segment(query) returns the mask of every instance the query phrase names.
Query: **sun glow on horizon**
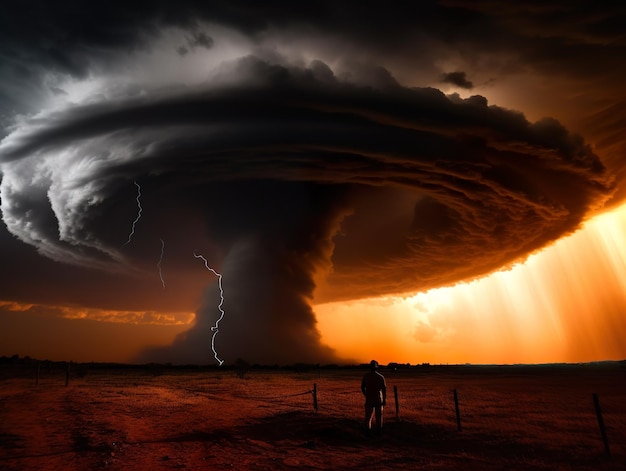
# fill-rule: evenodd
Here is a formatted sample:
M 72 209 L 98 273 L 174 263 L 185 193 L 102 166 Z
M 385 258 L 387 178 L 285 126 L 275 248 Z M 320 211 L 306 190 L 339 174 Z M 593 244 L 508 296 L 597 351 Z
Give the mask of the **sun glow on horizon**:
M 98 362 L 134 362 L 140 353 L 150 346 L 165 346 L 171 344 L 177 336 L 188 329 L 195 319 L 195 314 L 186 312 L 120 311 L 37 304 L 30 304 L 6 301 L 0 301 L 0 314 L 7 329 L 0 330 L 1 355 L 12 355 L 17 354 L 34 358 L 58 361 Z
M 74 320 L 87 320 L 99 322 L 140 325 L 151 325 L 174 326 L 191 325 L 195 319 L 195 312 L 161 312 L 153 310 L 116 310 L 92 308 L 84 308 L 72 306 L 59 306 L 17 302 L 0 300 L 0 311 L 15 312 L 27 312 L 32 314 L 54 318 Z
M 526 363 L 577 362 L 626 359 L 626 291 L 626 246 L 622 243 L 626 238 L 626 205 L 587 221 L 581 230 L 532 255 L 524 262 L 477 280 L 407 296 L 364 299 L 348 302 L 327 303 L 314 306 L 323 340 L 343 357 L 365 361 L 373 356 L 383 362 L 436 363 Z

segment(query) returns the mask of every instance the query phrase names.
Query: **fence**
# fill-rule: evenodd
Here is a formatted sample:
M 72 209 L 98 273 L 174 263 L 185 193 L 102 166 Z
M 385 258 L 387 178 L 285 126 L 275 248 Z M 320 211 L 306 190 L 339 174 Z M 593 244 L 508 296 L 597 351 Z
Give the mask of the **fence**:
M 605 456 L 611 456 L 610 439 L 614 444 L 623 441 L 626 423 L 623 385 L 610 386 L 610 376 L 604 378 L 600 391 L 569 390 L 564 379 L 547 375 L 531 376 L 518 375 L 483 377 L 438 376 L 430 378 L 425 374 L 402 375 L 383 371 L 387 377 L 388 392 L 385 419 L 400 422 L 409 422 L 463 433 L 467 430 L 491 433 L 495 430 L 520 436 L 568 437 L 573 445 L 603 444 Z M 187 372 L 182 373 L 176 387 L 181 388 L 192 394 L 203 395 L 210 399 L 227 395 L 245 401 L 241 407 L 267 409 L 276 412 L 295 410 L 319 412 L 360 421 L 363 408 L 363 400 L 359 387 L 362 370 L 350 372 L 325 373 L 294 374 L 255 372 L 247 379 L 230 379 L 221 381 L 232 372 L 207 373 L 221 379 L 219 384 L 209 378 L 198 381 L 199 375 L 186 377 Z M 38 364 L 35 373 L 35 385 L 40 388 L 50 384 L 67 386 L 87 375 L 68 363 L 65 367 L 45 368 Z
M 494 430 L 516 431 L 520 434 L 553 436 L 560 435 L 565 431 L 570 434 L 572 442 L 589 445 L 601 437 L 606 456 L 610 457 L 609 431 L 604 422 L 599 393 L 573 394 L 570 403 L 566 404 L 566 391 L 553 385 L 533 385 L 528 389 L 518 386 L 515 394 L 506 391 L 506 387 L 485 388 L 471 384 L 466 388 L 451 387 L 443 382 L 435 387 L 426 385 L 417 387 L 415 378 L 388 378 L 387 405 L 385 409 L 386 420 L 430 424 L 462 433 L 466 429 L 487 433 Z M 360 376 L 353 375 L 353 389 L 345 390 L 345 378 L 338 382 L 318 378 L 308 389 L 292 394 L 280 394 L 273 385 L 261 381 L 256 383 L 265 393 L 260 395 L 250 390 L 252 382 L 238 396 L 253 401 L 264 401 L 279 410 L 294 408 L 316 412 L 320 411 L 340 417 L 354 417 L 356 412 L 362 414 L 363 398 L 358 387 Z M 612 422 L 611 431 L 615 432 L 625 422 L 623 416 L 621 420 Z M 297 388 L 296 384 L 285 383 L 278 387 L 289 391 Z M 502 383 L 510 382 L 509 378 Z
M 597 446 L 602 442 L 606 457 L 612 456 L 609 441 L 613 433 L 615 443 L 623 434 L 626 417 L 615 406 L 623 403 L 624 391 L 618 391 L 607 395 L 611 420 L 608 426 L 600 406 L 601 393 L 574 391 L 568 399 L 567 389 L 554 384 L 522 386 L 523 378 L 507 378 L 502 380 L 503 384 L 513 382 L 513 393 L 510 385 L 497 387 L 498 378 L 491 378 L 491 388 L 469 383 L 466 387 L 451 387 L 451 381 L 442 381 L 437 385 L 419 385 L 415 378 L 387 377 L 387 405 L 385 409 L 385 421 L 402 421 L 437 427 L 462 433 L 467 430 L 487 435 L 497 430 L 528 441 L 543 436 L 547 440 L 569 441 L 573 446 Z M 346 391 L 345 377 L 339 382 L 317 378 L 307 390 L 291 395 L 271 394 L 273 386 L 265 389 L 265 397 L 242 393 L 240 397 L 252 400 L 260 400 L 272 403 L 277 410 L 285 410 L 296 407 L 300 409 L 329 414 L 339 417 L 352 418 L 361 417 L 363 408 L 363 398 L 358 387 L 359 376 L 355 374 L 352 381 L 354 388 Z M 284 385 L 285 389 L 292 389 L 296 385 Z

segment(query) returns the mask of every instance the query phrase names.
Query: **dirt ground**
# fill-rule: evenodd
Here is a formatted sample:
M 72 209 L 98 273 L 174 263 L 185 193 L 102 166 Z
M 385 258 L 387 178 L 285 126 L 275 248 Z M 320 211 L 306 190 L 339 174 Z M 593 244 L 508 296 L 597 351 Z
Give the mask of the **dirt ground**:
M 383 436 L 365 437 L 362 428 L 363 403 L 359 388 L 362 369 L 325 369 L 302 372 L 254 369 L 240 380 L 232 370 L 123 369 L 81 368 L 73 369 L 66 387 L 64 369 L 41 370 L 37 385 L 32 371 L 3 370 L 0 381 L 0 470 L 162 470 L 171 469 L 234 470 L 465 469 L 556 469 L 609 470 L 626 469 L 626 367 L 623 363 L 605 366 L 515 367 L 445 367 L 381 369 L 387 380 L 388 395 Z M 611 454 L 606 453 L 593 401 L 593 392 L 598 395 Z M 461 431 L 455 414 L 454 389 L 457 393 Z M 314 387 L 319 410 L 314 411 Z M 394 388 L 398 397 L 397 417 Z

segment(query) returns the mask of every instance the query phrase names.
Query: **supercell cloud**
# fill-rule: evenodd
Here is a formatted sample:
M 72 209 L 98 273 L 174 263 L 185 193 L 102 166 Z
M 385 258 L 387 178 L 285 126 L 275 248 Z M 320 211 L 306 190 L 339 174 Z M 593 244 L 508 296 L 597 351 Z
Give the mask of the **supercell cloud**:
M 207 286 L 194 328 L 176 340 L 170 348 L 147 350 L 141 359 L 178 362 L 209 361 L 210 329 L 216 316 L 217 281 L 187 260 L 198 249 L 224 276 L 226 315 L 216 342 L 227 363 L 241 357 L 258 362 L 334 362 L 334 352 L 321 344 L 311 302 L 414 292 L 484 275 L 520 259 L 578 228 L 585 216 L 611 196 L 611 181 L 602 163 L 585 141 L 549 117 L 532 123 L 522 113 L 492 105 L 482 96 L 447 95 L 435 88 L 404 86 L 390 71 L 377 65 L 327 62 L 309 53 L 296 56 L 262 47 L 257 23 L 244 24 L 237 34 L 227 25 L 193 22 L 183 14 L 168 26 L 147 22 L 138 34 L 139 17 L 127 16 L 117 27 L 86 34 L 82 47 L 36 44 L 15 59 L 31 65 L 30 69 L 5 66 L 4 76 L 26 74 L 31 79 L 3 98 L 17 110 L 11 117 L 4 114 L 5 135 L 0 145 L 0 207 L 7 232 L 51 261 L 130 280 L 143 278 L 153 269 L 159 255 L 142 244 L 157 245 L 164 230 L 177 241 L 165 246 L 171 277 L 193 274 Z M 138 223 L 132 244 L 124 245 L 136 209 L 134 181 L 141 185 L 145 215 Z M 469 90 L 473 85 L 462 71 L 439 76 L 440 80 Z M 18 99 L 31 86 L 42 96 Z M 44 48 L 47 63 L 32 61 Z M 187 71 L 178 77 L 172 67 Z

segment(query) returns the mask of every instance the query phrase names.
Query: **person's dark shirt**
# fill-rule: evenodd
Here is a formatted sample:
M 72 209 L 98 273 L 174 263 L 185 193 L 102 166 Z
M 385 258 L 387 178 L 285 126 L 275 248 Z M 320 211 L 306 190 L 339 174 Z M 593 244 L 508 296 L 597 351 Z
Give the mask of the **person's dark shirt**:
M 366 402 L 372 404 L 381 404 L 385 400 L 386 392 L 386 385 L 385 378 L 379 373 L 375 371 L 370 371 L 364 375 L 362 380 L 361 389 L 366 398 Z

